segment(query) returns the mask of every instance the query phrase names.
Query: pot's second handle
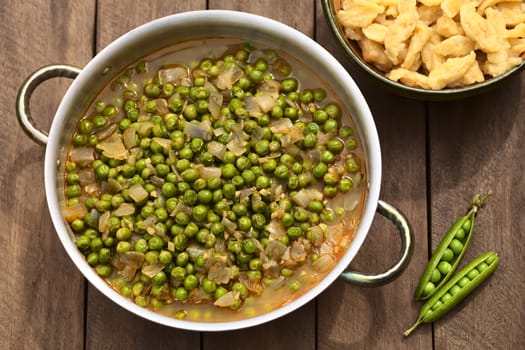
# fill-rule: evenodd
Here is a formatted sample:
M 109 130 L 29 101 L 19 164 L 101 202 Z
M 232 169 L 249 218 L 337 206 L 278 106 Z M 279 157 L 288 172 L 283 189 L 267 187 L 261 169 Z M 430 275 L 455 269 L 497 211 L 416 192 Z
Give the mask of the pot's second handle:
M 400 255 L 398 261 L 390 268 L 386 271 L 382 273 L 370 275 L 352 271 L 343 273 L 339 276 L 345 281 L 364 286 L 376 286 L 389 283 L 400 275 L 408 265 L 413 252 L 413 234 L 409 223 L 405 216 L 397 209 L 391 205 L 380 200 L 378 203 L 377 211 L 394 223 L 399 231 L 402 244 Z
M 36 124 L 31 115 L 30 108 L 30 98 L 35 89 L 43 82 L 52 78 L 64 77 L 73 79 L 77 77 L 81 70 L 80 68 L 68 65 L 49 65 L 41 68 L 32 73 L 25 81 L 19 89 L 16 101 L 16 108 L 17 118 L 21 127 L 30 138 L 37 143 L 42 145 L 46 145 L 48 140 L 48 133 L 45 131 L 37 127 Z

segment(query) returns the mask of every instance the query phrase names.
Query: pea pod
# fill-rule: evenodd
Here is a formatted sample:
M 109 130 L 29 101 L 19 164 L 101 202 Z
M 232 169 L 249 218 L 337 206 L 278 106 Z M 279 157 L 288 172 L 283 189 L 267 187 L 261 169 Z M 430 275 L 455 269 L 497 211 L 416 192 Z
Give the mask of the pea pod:
M 472 238 L 474 230 L 474 223 L 476 215 L 479 209 L 488 198 L 490 193 L 483 195 L 476 195 L 473 200 L 473 203 L 468 213 L 457 220 L 442 239 L 428 263 L 421 277 L 415 294 L 416 300 L 425 300 L 432 296 L 436 291 L 448 281 L 458 266 Z
M 431 297 L 421 308 L 418 318 L 412 327 L 405 331 L 403 335 L 407 336 L 422 323 L 430 323 L 436 321 L 445 315 L 464 299 L 495 271 L 499 263 L 499 258 L 497 254 L 493 252 L 487 252 L 477 257 L 461 270 Z

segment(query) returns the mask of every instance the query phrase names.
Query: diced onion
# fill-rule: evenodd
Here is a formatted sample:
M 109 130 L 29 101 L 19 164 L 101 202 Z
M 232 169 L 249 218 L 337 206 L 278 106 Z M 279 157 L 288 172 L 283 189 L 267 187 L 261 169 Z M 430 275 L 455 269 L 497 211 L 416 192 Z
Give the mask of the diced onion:
M 134 184 L 129 188 L 128 193 L 131 198 L 136 202 L 140 202 L 146 198 L 148 197 L 149 193 L 139 184 Z
M 110 211 L 106 211 L 101 215 L 100 216 L 98 224 L 98 229 L 101 233 L 105 234 L 109 233 L 109 219 L 111 215 Z
M 266 95 L 270 96 L 276 99 L 278 98 L 281 84 L 279 81 L 271 79 L 263 81 L 261 84 L 258 89 L 258 92 L 262 92 L 267 94 Z
M 123 278 L 124 278 L 126 282 L 131 282 L 136 274 L 137 269 L 141 267 L 143 263 L 145 255 L 142 253 L 135 251 L 129 251 L 123 254 L 115 254 L 112 259 L 111 263 L 118 271 L 118 275 Z
M 219 142 L 215 141 L 212 141 L 208 143 L 208 153 L 209 153 L 214 156 L 220 160 L 224 160 L 224 155 L 226 152 L 226 146 L 223 144 Z
M 326 145 L 328 142 L 330 140 L 337 136 L 338 135 L 334 132 L 330 132 L 326 133 L 319 131 L 318 130 L 317 137 L 317 143 L 322 145 Z
M 220 178 L 222 173 L 222 172 L 221 168 L 217 167 L 208 167 L 204 166 L 201 164 L 197 164 L 193 166 L 199 173 L 200 178 L 207 180 L 213 177 L 216 177 Z
M 221 112 L 223 101 L 223 95 L 215 91 L 211 91 L 210 94 L 208 104 L 208 108 L 213 119 L 217 119 L 221 116 Z
M 146 275 L 147 277 L 151 278 L 153 277 L 165 267 L 164 265 L 158 262 L 154 263 L 145 265 L 144 264 L 141 270 L 142 274 Z
M 105 141 L 97 144 L 97 149 L 103 150 L 103 155 L 109 158 L 119 160 L 123 160 L 127 158 L 128 152 L 121 139 L 119 138 L 116 139 L 111 141 L 113 142 Z
M 244 71 L 236 64 L 231 64 L 226 67 L 219 75 L 215 81 L 215 85 L 218 89 L 223 90 L 228 90 L 232 88 L 234 83 L 238 81 L 244 74 Z
M 173 211 L 170 215 L 170 216 L 174 216 L 179 212 L 183 212 L 187 214 L 191 214 L 192 212 L 192 208 L 188 206 L 181 201 L 179 201 Z
M 86 164 L 91 162 L 94 161 L 95 157 L 93 149 L 89 147 L 75 147 L 71 150 L 70 155 L 70 160 L 75 163 L 81 164 Z
M 140 135 L 147 135 L 153 129 L 154 125 L 154 123 L 150 121 L 146 120 L 142 120 L 144 121 L 137 122 L 137 131 L 139 134 Z
M 96 176 L 94 171 L 93 168 L 89 167 L 90 168 L 83 168 L 79 170 L 79 185 L 83 187 L 96 182 Z
M 335 259 L 329 254 L 321 254 L 312 264 L 312 266 L 315 270 L 319 272 L 323 272 L 327 271 L 332 268 L 335 264 Z
M 257 94 L 255 97 L 256 101 L 255 101 L 258 106 L 262 111 L 266 113 L 272 110 L 276 103 L 276 101 L 277 97 L 275 97 L 269 94 Z
M 279 261 L 283 255 L 287 248 L 285 244 L 278 240 L 273 239 L 275 240 L 269 240 L 266 248 L 265 251 L 266 256 L 271 259 L 275 261 Z
M 226 231 L 232 233 L 236 230 L 237 226 L 236 224 L 227 218 L 225 217 L 223 217 L 221 222 L 224 226 Z
M 298 205 L 302 207 L 307 207 L 309 203 L 313 200 L 319 200 L 319 201 L 323 199 L 323 195 L 321 191 L 317 189 L 313 188 L 304 188 L 300 190 L 293 196 L 292 197 L 292 201 Z
M 208 119 L 198 123 L 186 122 L 184 126 L 184 134 L 193 138 L 201 138 L 206 141 L 210 141 L 213 135 L 211 122 Z
M 239 292 L 237 291 L 230 291 L 225 294 L 216 300 L 214 303 L 215 306 L 224 307 L 229 307 L 233 305 L 237 302 L 239 296 Z
M 286 230 L 284 226 L 280 221 L 281 220 L 271 220 L 269 224 L 267 225 L 266 226 L 266 230 L 270 233 L 270 237 L 277 239 L 284 237 L 286 234 Z
M 123 140 L 124 146 L 128 149 L 135 147 L 137 144 L 137 136 L 136 138 L 137 132 L 135 126 L 130 126 L 130 127 L 123 131 Z
M 169 151 L 171 148 L 171 140 L 166 138 L 158 137 L 153 137 L 152 140 L 152 142 L 154 142 L 160 145 L 164 150 Z
M 344 234 L 344 228 L 345 222 L 341 221 L 333 225 L 327 226 L 326 233 L 325 232 L 327 242 L 332 245 L 336 245 L 340 243 Z
M 97 134 L 97 139 L 100 141 L 104 140 L 108 138 L 117 130 L 118 126 L 116 123 L 112 123 L 106 127 L 98 131 L 97 130 L 96 136 Z
M 189 77 L 188 69 L 186 67 L 179 65 L 171 65 L 159 70 L 158 72 L 159 82 L 162 84 L 169 82 L 173 83 L 176 85 L 180 85 L 183 80 Z
M 232 277 L 232 272 L 231 268 L 226 266 L 223 262 L 217 262 L 215 263 L 209 267 L 208 274 L 208 279 L 209 279 L 217 283 L 224 284 L 228 283 Z
M 226 146 L 228 150 L 232 152 L 236 157 L 238 157 L 242 155 L 246 152 L 246 142 L 241 142 L 241 143 L 234 141 L 229 141 Z
M 62 211 L 62 213 L 66 221 L 70 223 L 77 219 L 82 219 L 88 211 L 86 207 L 83 203 L 79 203 L 74 205 L 69 206 L 65 206 Z
M 253 117 L 257 117 L 261 115 L 262 113 L 260 109 L 259 105 L 255 96 L 247 96 L 243 98 L 244 107 L 249 116 Z
M 122 217 L 134 214 L 135 210 L 135 206 L 130 203 L 122 203 L 114 212 L 113 214 L 118 217 Z
M 197 244 L 190 244 L 186 249 L 187 254 L 188 252 L 189 257 L 193 259 L 204 254 L 205 250 L 205 248 Z
M 246 273 L 240 273 L 239 276 L 239 280 L 245 285 L 248 290 L 259 296 L 264 292 L 264 287 L 261 281 L 262 280 L 254 279 L 250 279 L 247 275 Z
M 269 127 L 273 134 L 274 133 L 284 133 L 288 131 L 293 125 L 292 121 L 288 118 L 282 118 L 272 121 L 272 122 Z
M 306 252 L 304 247 L 300 242 L 296 241 L 294 241 L 291 247 L 290 252 L 290 257 L 292 260 L 301 262 L 305 260 L 306 258 Z

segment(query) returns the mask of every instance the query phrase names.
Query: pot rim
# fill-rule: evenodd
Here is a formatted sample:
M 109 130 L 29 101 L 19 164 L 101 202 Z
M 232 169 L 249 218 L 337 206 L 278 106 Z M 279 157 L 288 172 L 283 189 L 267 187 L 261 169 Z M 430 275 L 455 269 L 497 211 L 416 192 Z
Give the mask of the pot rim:
M 378 204 L 381 179 L 381 156 L 379 140 L 375 124 L 368 105 L 356 84 L 344 67 L 324 48 L 306 35 L 283 23 L 259 15 L 227 10 L 200 10 L 180 13 L 160 18 L 140 26 L 126 33 L 108 45 L 87 64 L 69 87 L 57 110 L 51 126 L 45 156 L 44 175 L 46 196 L 51 218 L 58 236 L 67 253 L 76 266 L 93 286 L 115 303 L 137 315 L 160 324 L 186 330 L 203 331 L 218 331 L 233 330 L 255 326 L 277 319 L 299 308 L 316 297 L 331 284 L 347 267 L 359 250 L 370 228 Z M 203 23 L 224 24 L 232 24 L 239 28 L 254 28 L 291 42 L 323 63 L 339 86 L 344 88 L 344 93 L 339 96 L 344 103 L 349 103 L 359 111 L 359 117 L 353 116 L 354 121 L 358 120 L 359 134 L 365 147 L 367 170 L 367 190 L 361 220 L 355 236 L 348 250 L 331 272 L 316 285 L 304 294 L 286 305 L 262 315 L 237 321 L 219 322 L 199 322 L 175 319 L 138 306 L 112 289 L 87 263 L 71 238 L 66 224 L 61 213 L 60 202 L 56 188 L 56 183 L 60 170 L 60 165 L 56 155 L 64 147 L 59 136 L 64 126 L 69 105 L 73 104 L 78 95 L 77 91 L 94 76 L 100 76 L 100 72 L 107 66 L 108 58 L 114 53 L 126 48 L 139 38 L 167 27 L 195 25 L 203 26 Z M 350 96 L 351 102 L 343 101 Z

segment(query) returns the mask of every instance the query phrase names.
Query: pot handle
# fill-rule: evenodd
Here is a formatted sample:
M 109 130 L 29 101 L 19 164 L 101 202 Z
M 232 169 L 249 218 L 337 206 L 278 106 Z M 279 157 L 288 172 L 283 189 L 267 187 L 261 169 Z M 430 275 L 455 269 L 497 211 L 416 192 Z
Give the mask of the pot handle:
M 397 278 L 404 270 L 408 266 L 413 250 L 413 234 L 409 223 L 405 216 L 397 209 L 391 205 L 383 201 L 379 200 L 378 203 L 377 211 L 395 224 L 399 232 L 402 244 L 400 255 L 397 262 L 385 272 L 377 274 L 366 274 L 351 271 L 342 273 L 340 277 L 344 280 L 351 283 L 363 286 L 379 286 L 390 282 Z
M 16 110 L 17 118 L 22 129 L 32 140 L 41 145 L 46 146 L 48 139 L 48 133 L 37 126 L 31 115 L 30 108 L 30 98 L 35 89 L 43 82 L 52 78 L 64 77 L 74 79 L 77 77 L 81 70 L 80 68 L 68 65 L 60 65 L 56 64 L 42 67 L 31 74 L 23 83 L 18 92 L 16 100 Z

